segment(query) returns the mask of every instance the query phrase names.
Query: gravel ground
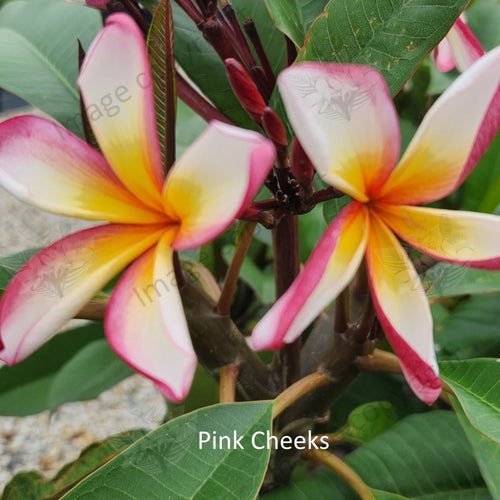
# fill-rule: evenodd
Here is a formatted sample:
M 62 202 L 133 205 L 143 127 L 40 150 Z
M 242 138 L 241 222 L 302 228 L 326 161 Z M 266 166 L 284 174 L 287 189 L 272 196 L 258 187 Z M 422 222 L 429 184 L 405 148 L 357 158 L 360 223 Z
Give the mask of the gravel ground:
M 0 417 L 0 492 L 15 473 L 21 470 L 37 470 L 50 478 L 66 463 L 77 458 L 81 450 L 96 440 L 136 427 L 153 429 L 162 421 L 166 410 L 164 400 L 149 381 L 137 375 L 122 382 L 93 401 L 66 404 L 52 413 L 46 412 L 28 417 Z M 33 247 L 44 246 L 73 231 L 89 226 L 89 223 L 55 216 L 38 211 L 20 202 L 0 188 L 0 257 Z

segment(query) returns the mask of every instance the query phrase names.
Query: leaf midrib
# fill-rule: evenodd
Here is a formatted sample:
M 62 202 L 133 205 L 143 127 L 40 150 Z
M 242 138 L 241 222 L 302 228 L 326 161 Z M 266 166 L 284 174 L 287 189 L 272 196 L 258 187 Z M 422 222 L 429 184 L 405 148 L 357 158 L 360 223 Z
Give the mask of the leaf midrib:
M 0 27 L 0 31 L 4 31 L 11 34 L 18 39 L 40 60 L 46 64 L 59 81 L 60 80 L 64 87 L 66 87 L 73 98 L 77 101 L 79 101 L 79 97 L 78 93 L 76 89 L 60 70 L 32 43 L 33 42 L 21 33 L 11 28 Z

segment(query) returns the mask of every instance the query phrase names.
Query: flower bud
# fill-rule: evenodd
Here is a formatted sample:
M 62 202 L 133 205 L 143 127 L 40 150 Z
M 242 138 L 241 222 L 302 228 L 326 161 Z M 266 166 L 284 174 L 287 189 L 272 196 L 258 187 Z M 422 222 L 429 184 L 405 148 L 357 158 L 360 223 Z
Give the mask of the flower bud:
M 260 123 L 266 104 L 260 92 L 252 79 L 244 67 L 236 60 L 232 58 L 224 60 L 229 81 L 234 93 L 244 108 L 254 121 Z
M 305 185 L 310 184 L 315 174 L 315 170 L 313 165 L 297 138 L 293 140 L 290 162 L 290 168 L 294 177 L 300 184 Z
M 271 107 L 266 107 L 263 112 L 261 122 L 262 122 L 262 126 L 270 139 L 277 144 L 286 147 L 288 143 L 286 135 L 285 127 L 283 123 L 275 111 Z

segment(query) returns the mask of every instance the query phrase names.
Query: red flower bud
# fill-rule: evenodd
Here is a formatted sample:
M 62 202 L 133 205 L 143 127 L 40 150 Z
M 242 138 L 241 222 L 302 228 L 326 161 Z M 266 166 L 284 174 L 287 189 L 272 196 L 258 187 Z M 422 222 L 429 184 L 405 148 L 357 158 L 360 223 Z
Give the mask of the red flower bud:
M 232 58 L 224 60 L 228 76 L 229 82 L 236 96 L 244 108 L 254 121 L 260 124 L 262 114 L 266 106 L 266 104 L 262 96 L 254 82 L 244 67 L 239 62 Z
M 290 169 L 295 179 L 302 185 L 307 185 L 311 183 L 315 173 L 315 168 L 296 137 L 293 141 L 290 162 Z
M 261 122 L 262 122 L 262 126 L 270 139 L 277 144 L 286 147 L 288 143 L 286 133 L 285 127 L 283 123 L 275 111 L 271 107 L 266 107 L 263 112 Z

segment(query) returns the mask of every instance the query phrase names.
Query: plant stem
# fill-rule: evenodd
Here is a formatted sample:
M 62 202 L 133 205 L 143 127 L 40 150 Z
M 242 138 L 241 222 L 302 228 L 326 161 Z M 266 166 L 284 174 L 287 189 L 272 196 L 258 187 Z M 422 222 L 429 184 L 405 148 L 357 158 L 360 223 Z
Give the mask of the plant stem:
M 373 372 L 380 372 L 387 373 L 402 374 L 401 366 L 398 358 L 393 354 L 376 348 L 371 355 L 358 358 L 356 364 L 361 370 Z
M 191 19 L 197 25 L 203 22 L 203 17 L 196 6 L 192 2 L 191 0 L 175 0 L 176 2 L 184 11 Z
M 237 365 L 234 364 L 230 364 L 226 366 L 221 368 L 220 373 L 219 403 L 231 403 L 235 401 L 236 382 L 239 370 Z
M 255 222 L 251 223 L 247 223 L 236 246 L 234 254 L 225 277 L 224 283 L 222 287 L 221 294 L 217 306 L 218 313 L 222 316 L 229 316 L 233 297 L 236 289 L 239 275 L 246 255 L 250 246 L 256 226 Z
M 349 289 L 347 288 L 340 293 L 335 301 L 334 331 L 336 333 L 341 333 L 345 332 L 348 328 L 349 320 Z
M 330 376 L 323 372 L 318 371 L 314 373 L 310 374 L 294 383 L 286 389 L 275 399 L 273 407 L 273 419 L 276 417 L 306 394 L 315 389 L 327 383 L 331 382 Z
M 254 23 L 252 19 L 247 19 L 244 23 L 244 29 L 250 39 L 259 58 L 265 79 L 262 83 L 264 87 L 264 92 L 267 100 L 269 100 L 276 83 L 276 79 L 270 63 L 261 41 Z
M 103 321 L 105 317 L 105 313 L 109 302 L 109 298 L 94 298 L 88 303 L 79 311 L 75 317 L 75 319 L 80 319 L 96 321 Z
M 199 287 L 188 280 L 185 286 L 180 290 L 193 345 L 199 361 L 216 380 L 219 376 L 221 368 L 230 364 L 236 364 L 239 369 L 239 375 L 236 382 L 236 387 L 240 400 L 254 400 L 273 399 L 278 395 L 279 384 L 274 374 L 248 345 L 245 338 L 230 318 L 217 314 L 214 301 L 209 298 Z
M 403 374 L 400 362 L 396 355 L 389 352 L 378 349 L 375 349 L 371 355 L 359 357 L 356 362 L 356 365 L 362 370 L 372 372 L 392 373 L 397 374 Z M 442 388 L 444 392 L 441 393 L 440 398 L 447 402 L 449 401 L 448 394 L 454 394 L 453 390 L 445 381 L 441 380 Z
M 171 6 L 170 2 L 166 2 L 165 7 L 165 17 L 164 22 L 165 44 L 164 50 L 165 58 L 164 62 L 165 68 L 165 99 L 164 103 L 165 109 L 164 123 L 165 135 L 165 141 L 164 150 L 165 154 L 164 163 L 165 175 L 170 170 L 175 161 L 176 151 L 175 153 L 176 141 L 175 133 L 176 127 L 176 94 L 175 90 L 176 78 L 174 51 L 174 30 Z
M 149 26 L 137 5 L 131 0 L 119 0 L 125 8 L 126 10 L 136 22 L 141 29 L 146 36 L 149 29 Z
M 295 215 L 290 217 L 285 217 L 281 220 L 273 231 L 274 260 L 275 266 L 276 297 L 278 298 L 285 293 L 300 271 L 300 252 L 298 219 Z M 295 342 L 285 345 L 281 350 L 276 353 L 273 363 L 276 370 L 281 373 L 284 386 L 286 387 L 292 384 L 300 378 L 300 354 L 301 342 L 299 337 Z
M 177 72 L 177 86 L 176 86 L 178 97 L 207 122 L 214 119 L 229 124 L 233 123 L 201 95 Z
M 302 457 L 308 460 L 325 465 L 348 484 L 358 495 L 363 500 L 376 500 L 371 490 L 355 471 L 348 466 L 345 462 L 333 454 L 323 450 L 310 449 L 302 451 Z

